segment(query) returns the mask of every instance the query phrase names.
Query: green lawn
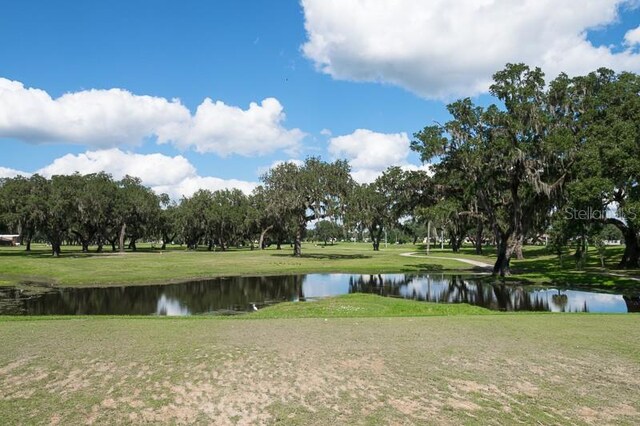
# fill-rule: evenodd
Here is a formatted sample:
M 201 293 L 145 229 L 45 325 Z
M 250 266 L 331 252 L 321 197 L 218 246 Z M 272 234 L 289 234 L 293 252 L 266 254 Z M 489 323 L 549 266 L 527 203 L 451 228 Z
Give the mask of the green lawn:
M 265 250 L 236 249 L 225 252 L 189 251 L 176 247 L 163 251 L 144 248 L 138 252 L 90 254 L 82 254 L 78 247 L 65 247 L 61 258 L 53 258 L 45 246 L 34 246 L 32 254 L 26 254 L 21 247 L 0 247 L 0 286 L 22 282 L 44 283 L 60 286 L 82 286 L 163 283 L 209 277 L 239 275 L 274 275 L 279 274 L 340 272 L 361 273 L 412 272 L 428 270 L 467 270 L 470 266 L 456 261 L 403 257 L 398 254 L 417 250 L 417 245 L 392 245 L 377 252 L 372 251 L 370 245 L 345 243 L 324 247 L 308 243 L 303 246 L 303 258 L 291 257 L 292 250 L 286 245 L 281 251 L 273 248 Z
M 640 329 L 637 316 L 585 314 L 500 314 L 472 315 L 468 306 L 457 305 L 448 311 L 430 311 L 429 304 L 421 304 L 423 317 L 356 318 L 361 311 L 379 303 L 375 296 L 354 296 L 297 305 L 309 308 L 305 315 L 284 304 L 246 317 L 260 320 L 199 317 L 177 318 L 84 317 L 34 318 L 0 318 L 0 416 L 3 424 L 123 424 L 132 423 L 175 424 L 425 424 L 638 424 L 640 420 Z M 384 315 L 416 314 L 418 306 L 410 301 L 386 301 L 380 310 Z M 292 316 L 296 319 L 268 319 L 267 316 Z
M 449 258 L 465 258 L 492 264 L 495 260 L 495 251 L 490 248 L 485 249 L 484 255 L 475 255 L 470 247 L 466 247 L 459 253 L 453 253 L 449 250 L 431 249 L 432 258 L 399 256 L 401 253 L 416 252 L 424 253 L 423 245 L 390 245 L 375 253 L 368 244 L 342 243 L 326 247 L 309 243 L 303 246 L 303 258 L 291 257 L 291 249 L 285 245 L 281 251 L 274 248 L 264 250 L 234 249 L 227 252 L 187 251 L 179 247 L 170 247 L 166 252 L 142 246 L 140 252 L 84 254 L 76 247 L 64 247 L 62 258 L 52 258 L 46 245 L 35 245 L 32 253 L 27 255 L 21 247 L 0 247 L 0 285 L 14 285 L 20 283 L 31 283 L 61 286 L 84 286 L 165 283 L 220 276 L 296 274 L 337 272 L 358 273 L 411 272 L 442 270 L 459 271 L 478 271 L 474 267 Z M 525 247 L 525 261 L 514 260 L 511 280 L 544 283 L 610 287 L 613 291 L 639 287 L 640 283 L 627 278 L 609 275 L 611 272 L 624 275 L 638 276 L 638 271 L 616 271 L 615 264 L 621 253 L 621 247 L 607 247 L 607 269 L 601 270 L 597 255 L 592 250 L 585 270 L 576 270 L 572 257 L 567 255 L 561 268 L 557 257 L 540 246 Z
M 250 319 L 281 318 L 333 318 L 356 317 L 394 317 L 473 314 L 486 314 L 494 312 L 483 308 L 466 304 L 442 304 L 400 299 L 369 294 L 360 294 L 356 293 L 306 302 L 286 302 L 267 307 L 245 316 Z

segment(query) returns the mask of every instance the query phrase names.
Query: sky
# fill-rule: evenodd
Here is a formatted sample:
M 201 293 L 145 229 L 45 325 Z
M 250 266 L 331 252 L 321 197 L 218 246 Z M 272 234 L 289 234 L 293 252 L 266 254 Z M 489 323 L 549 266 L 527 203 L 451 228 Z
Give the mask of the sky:
M 3 0 L 0 4 L 0 178 L 37 173 L 45 175 L 106 171 L 118 179 L 127 174 L 140 177 L 145 184 L 178 200 L 202 188 L 213 190 L 234 187 L 250 192 L 269 168 L 283 161 L 301 161 L 310 156 L 349 160 L 355 180 L 368 183 L 391 165 L 414 169 L 427 167 L 409 147 L 413 134 L 427 125 L 447 122 L 446 103 L 467 96 L 484 105 L 493 101 L 487 93 L 492 74 L 513 61 L 541 67 L 550 79 L 563 72 L 573 75 L 584 74 L 603 66 L 619 71 L 640 72 L 640 0 L 329 0 L 107 1 L 69 0 L 64 2 Z

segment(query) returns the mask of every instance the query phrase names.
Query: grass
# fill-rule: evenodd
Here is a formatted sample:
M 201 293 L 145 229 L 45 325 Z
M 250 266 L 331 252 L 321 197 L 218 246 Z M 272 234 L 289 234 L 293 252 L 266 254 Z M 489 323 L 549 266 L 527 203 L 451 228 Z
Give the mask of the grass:
M 402 253 L 415 250 L 415 246 L 392 245 L 377 252 L 372 251 L 370 245 L 344 243 L 325 247 L 305 243 L 302 258 L 291 257 L 291 249 L 286 246 L 281 250 L 272 249 L 262 250 L 236 249 L 225 252 L 189 251 L 176 247 L 161 251 L 143 247 L 139 252 L 88 254 L 81 253 L 78 247 L 65 247 L 61 258 L 52 258 L 46 246 L 42 245 L 34 246 L 32 253 L 27 255 L 22 247 L 0 247 L 0 286 L 22 283 L 37 283 L 61 286 L 84 286 L 165 283 L 220 276 L 255 275 L 273 275 L 340 272 L 360 273 L 411 272 L 430 270 L 467 270 L 468 265 L 452 260 L 414 258 L 398 256 Z
M 222 276 L 243 276 L 340 272 L 351 273 L 386 273 L 432 271 L 446 271 L 463 272 L 478 271 L 472 266 L 449 258 L 465 258 L 492 264 L 495 260 L 495 250 L 487 247 L 483 255 L 476 255 L 471 247 L 464 247 L 460 253 L 453 253 L 448 249 L 431 249 L 431 257 L 402 257 L 401 253 L 420 251 L 424 254 L 424 245 L 390 245 L 375 253 L 368 244 L 342 243 L 326 247 L 309 243 L 304 245 L 302 258 L 291 257 L 291 250 L 287 245 L 281 250 L 270 249 L 264 250 L 234 249 L 227 252 L 187 251 L 179 247 L 171 247 L 165 252 L 143 245 L 139 252 L 88 254 L 81 253 L 79 247 L 65 247 L 62 258 L 52 258 L 47 247 L 43 245 L 35 245 L 32 253 L 28 254 L 20 247 L 0 247 L 0 285 L 35 284 L 62 286 L 95 286 L 169 283 Z M 572 257 L 567 254 L 564 264 L 560 266 L 558 259 L 541 246 L 529 246 L 525 248 L 525 260 L 512 260 L 514 274 L 509 280 L 579 287 L 604 287 L 616 292 L 637 289 L 640 283 L 628 277 L 637 277 L 639 271 L 618 271 L 615 265 L 622 252 L 622 247 L 607 247 L 606 269 L 600 268 L 598 258 L 592 250 L 584 270 L 576 270 Z
M 418 423 L 461 424 L 634 424 L 640 423 L 640 328 L 634 315 L 562 314 L 505 314 L 375 318 L 334 318 L 318 308 L 320 301 L 303 304 L 321 318 L 219 320 L 206 317 L 178 318 L 87 317 L 0 319 L 0 414 L 3 424 L 113 424 L 146 423 L 176 424 L 197 423 L 361 424 Z M 366 306 L 377 301 L 358 297 L 357 305 L 348 298 L 335 299 L 340 306 Z M 290 315 L 285 308 L 277 315 Z M 411 301 L 397 301 L 412 307 Z M 467 307 L 457 306 L 464 313 Z
M 466 304 L 440 304 L 393 298 L 369 294 L 354 293 L 307 302 L 285 302 L 264 308 L 257 312 L 249 314 L 246 318 L 258 319 L 273 318 L 316 318 L 393 317 L 473 314 L 485 314 L 493 312 L 486 309 Z
M 637 280 L 640 276 L 640 270 L 618 270 L 617 265 L 624 249 L 622 246 L 615 246 L 607 247 L 605 253 L 605 268 L 601 267 L 599 257 L 593 248 L 588 253 L 587 261 L 582 269 L 577 269 L 572 255 L 568 249 L 564 252 L 562 265 L 556 255 L 551 253 L 543 246 L 525 246 L 524 251 L 524 260 L 512 259 L 511 266 L 513 274 L 507 281 L 518 282 L 526 282 L 538 284 L 548 284 L 552 283 L 557 286 L 564 286 L 578 288 L 582 287 L 586 288 L 593 287 L 607 288 L 613 291 L 619 291 L 634 290 L 640 288 L 640 284 Z M 495 262 L 496 256 L 495 247 L 485 247 L 483 255 L 476 255 L 474 249 L 469 247 L 464 247 L 460 253 L 454 253 L 449 250 L 432 250 L 433 256 L 471 259 L 491 264 Z

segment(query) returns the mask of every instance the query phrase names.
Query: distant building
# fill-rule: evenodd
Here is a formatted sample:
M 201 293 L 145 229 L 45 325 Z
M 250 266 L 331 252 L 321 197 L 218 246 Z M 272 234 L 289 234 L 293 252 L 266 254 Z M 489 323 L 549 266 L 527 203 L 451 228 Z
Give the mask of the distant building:
M 19 245 L 19 237 L 21 236 L 14 234 L 0 234 L 0 246 L 15 246 Z

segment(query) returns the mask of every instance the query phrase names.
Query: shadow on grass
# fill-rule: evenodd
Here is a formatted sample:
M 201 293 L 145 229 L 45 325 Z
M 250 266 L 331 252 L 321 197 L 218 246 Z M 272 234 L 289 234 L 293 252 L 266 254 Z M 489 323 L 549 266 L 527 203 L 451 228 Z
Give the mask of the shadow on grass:
M 299 258 L 313 259 L 332 260 L 339 260 L 362 259 L 369 259 L 373 256 L 358 254 L 334 254 L 330 253 L 324 254 L 314 253 L 312 254 L 302 254 Z M 280 257 L 288 257 L 293 258 L 294 256 L 288 253 L 279 253 L 275 254 L 271 254 L 271 256 Z
M 407 264 L 403 265 L 405 267 L 400 270 L 403 272 L 435 272 L 444 271 L 443 266 L 438 264 L 432 264 L 422 263 L 420 264 L 413 264 L 411 265 Z

